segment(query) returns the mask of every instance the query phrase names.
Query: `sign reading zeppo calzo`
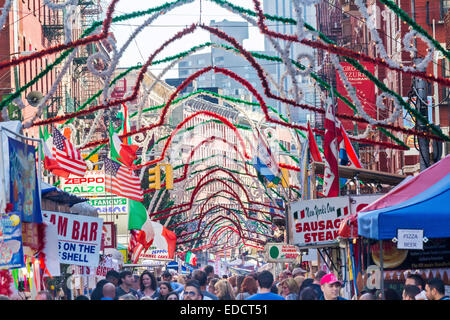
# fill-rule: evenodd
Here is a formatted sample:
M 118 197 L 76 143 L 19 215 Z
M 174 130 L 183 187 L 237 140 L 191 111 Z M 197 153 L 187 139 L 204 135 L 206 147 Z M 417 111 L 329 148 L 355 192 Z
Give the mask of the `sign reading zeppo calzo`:
M 105 194 L 105 175 L 104 171 L 87 171 L 84 177 L 79 177 L 71 175 L 69 178 L 65 178 L 61 179 L 61 187 L 63 191 L 74 194 L 78 196 L 96 196 Z
M 90 266 L 98 266 L 99 260 L 99 252 L 101 244 L 103 219 L 86 216 L 47 211 L 43 211 L 43 218 L 46 223 L 51 223 L 57 227 L 59 257 L 60 263 L 73 265 Z
M 301 246 L 323 245 L 335 243 L 340 223 L 350 212 L 349 205 L 350 207 L 349 196 L 341 197 L 319 199 L 294 202 L 291 206 L 290 227 L 291 243 Z

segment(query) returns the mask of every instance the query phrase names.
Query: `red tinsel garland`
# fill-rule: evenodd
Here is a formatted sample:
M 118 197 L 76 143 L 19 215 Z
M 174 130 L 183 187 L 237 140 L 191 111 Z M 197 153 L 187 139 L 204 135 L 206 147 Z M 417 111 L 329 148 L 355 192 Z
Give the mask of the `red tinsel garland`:
M 220 72 L 231 77 L 249 89 L 257 98 L 261 105 L 267 121 L 296 129 L 304 130 L 304 126 L 295 125 L 287 123 L 271 118 L 268 114 L 268 109 L 263 100 L 252 86 L 245 80 L 227 69 L 209 66 L 193 74 L 183 82 L 171 96 L 171 98 L 163 109 L 160 119 L 158 123 L 141 129 L 137 131 L 132 131 L 120 137 L 123 138 L 155 128 L 163 124 L 165 116 L 168 111 L 168 107 L 175 98 L 175 96 L 187 86 L 191 82 L 202 74 L 208 72 L 212 69 L 216 72 Z M 114 100 L 109 102 L 105 105 L 100 105 L 87 109 L 61 116 L 35 122 L 32 126 L 49 124 L 54 122 L 66 120 L 76 116 L 88 114 L 117 104 L 133 100 L 137 97 L 138 93 L 144 74 L 156 55 L 166 46 L 172 42 L 195 30 L 198 25 L 193 25 L 183 30 L 167 41 L 151 55 L 142 68 L 137 79 L 132 95 L 124 99 Z M 201 25 L 201 27 L 211 32 L 234 45 L 246 58 L 256 70 L 268 97 L 279 100 L 285 103 L 320 113 L 324 113 L 323 109 L 318 108 L 311 106 L 297 103 L 293 100 L 282 98 L 272 94 L 265 78 L 263 70 L 250 54 L 234 39 L 217 29 Z M 419 132 L 390 125 L 378 125 L 382 127 L 388 128 L 394 131 L 401 131 L 405 133 L 425 137 L 431 139 L 441 140 L 443 139 L 428 133 Z M 347 115 L 343 115 L 337 114 L 338 117 L 359 122 L 368 122 L 364 118 Z M 405 150 L 405 147 L 373 141 L 371 144 L 378 144 L 384 147 Z M 84 148 L 92 147 L 101 144 L 107 143 L 109 139 L 104 139 L 87 144 Z M 359 140 L 352 139 L 354 142 Z
M 161 210 L 161 211 L 154 212 L 150 214 L 150 217 L 153 217 L 157 215 L 162 214 L 171 210 L 180 208 L 188 206 L 188 208 L 180 211 L 171 213 L 161 217 L 156 218 L 155 220 L 166 218 L 170 216 L 182 213 L 187 211 L 191 209 L 196 195 L 204 185 L 205 186 L 208 182 L 202 184 L 201 182 L 207 177 L 216 172 L 223 172 L 229 175 L 239 186 L 244 192 L 247 198 L 247 202 L 251 204 L 261 205 L 267 207 L 273 208 L 279 210 L 285 210 L 282 208 L 263 203 L 261 203 L 250 200 L 248 194 L 240 181 L 234 177 L 233 173 L 229 172 L 226 168 L 217 168 L 208 171 L 199 181 L 193 192 L 192 192 L 190 201 L 186 204 L 179 205 Z M 281 215 L 273 214 L 276 215 L 281 217 Z
M 9 67 L 13 66 L 32 60 L 41 58 L 47 55 L 55 53 L 66 49 L 73 48 L 93 42 L 99 41 L 104 39 L 108 37 L 109 30 L 112 20 L 112 15 L 114 11 L 114 8 L 119 0 L 112 0 L 108 8 L 106 18 L 104 21 L 102 31 L 99 35 L 94 35 L 64 44 L 60 44 L 34 53 L 29 55 L 23 56 L 19 58 L 12 58 L 11 60 L 7 61 L 0 62 L 0 70 Z
M 445 86 L 450 86 L 450 79 L 440 77 L 436 77 L 431 74 L 427 74 L 426 72 L 416 71 L 406 71 L 399 67 L 389 65 L 384 59 L 378 58 L 373 58 L 364 54 L 343 47 L 339 47 L 334 44 L 327 44 L 317 41 L 305 39 L 299 41 L 297 37 L 293 35 L 287 35 L 270 30 L 267 26 L 264 21 L 265 18 L 263 12 L 260 7 L 260 4 L 258 0 L 253 0 L 258 16 L 258 24 L 260 31 L 264 34 L 287 41 L 297 42 L 318 49 L 322 49 L 332 53 L 354 59 L 368 62 L 385 67 L 391 70 L 411 75 L 411 76 L 418 77 L 441 84 Z
M 165 158 L 165 154 L 173 138 L 182 127 L 188 122 L 192 119 L 200 115 L 206 115 L 215 118 L 219 120 L 228 127 L 233 130 L 239 140 L 244 153 L 245 158 L 249 159 L 250 157 L 247 152 L 245 146 L 244 142 L 241 136 L 236 128 L 230 121 L 223 117 L 213 112 L 205 110 L 201 110 L 187 117 L 174 129 L 169 137 L 166 142 L 162 152 L 160 158 L 153 160 L 135 167 L 132 169 L 138 169 L 150 165 L 154 164 L 161 161 Z M 170 104 L 166 104 L 167 108 L 171 105 Z

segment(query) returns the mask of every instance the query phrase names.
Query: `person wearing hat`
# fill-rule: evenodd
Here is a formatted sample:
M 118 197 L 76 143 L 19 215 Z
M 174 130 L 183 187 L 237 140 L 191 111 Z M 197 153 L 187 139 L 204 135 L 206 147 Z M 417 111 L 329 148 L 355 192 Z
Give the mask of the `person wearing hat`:
M 184 286 L 181 283 L 175 282 L 172 281 L 172 275 L 169 270 L 167 270 L 163 272 L 162 276 L 162 280 L 170 283 L 171 287 L 172 287 L 173 291 L 179 294 L 184 290 Z
M 292 275 L 295 279 L 296 276 L 305 276 L 306 272 L 307 271 L 301 268 L 302 267 L 297 267 L 292 270 Z
M 323 293 L 323 296 L 319 299 L 322 300 L 348 300 L 344 298 L 339 296 L 340 292 L 340 290 L 342 287 L 342 282 L 338 280 L 334 274 L 332 273 L 328 273 L 321 278 L 321 289 Z

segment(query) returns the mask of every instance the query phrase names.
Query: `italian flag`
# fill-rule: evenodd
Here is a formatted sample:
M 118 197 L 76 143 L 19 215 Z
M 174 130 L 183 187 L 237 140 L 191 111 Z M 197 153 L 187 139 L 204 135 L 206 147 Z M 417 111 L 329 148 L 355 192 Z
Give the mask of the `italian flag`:
M 115 160 L 123 164 L 128 167 L 132 166 L 134 161 L 137 157 L 136 152 L 139 147 L 134 145 L 129 145 L 122 142 L 119 137 L 117 133 L 113 129 L 112 125 L 110 125 L 109 131 L 111 146 L 111 159 Z
M 65 178 L 68 178 L 70 174 L 69 172 L 62 168 L 54 157 L 51 151 L 53 147 L 53 140 L 52 136 L 48 133 L 47 128 L 44 127 L 43 133 L 40 127 L 39 131 L 40 137 L 43 141 L 43 145 L 41 151 L 41 157 L 44 161 L 44 168 L 48 171 L 57 176 Z
M 193 253 L 194 252 L 188 251 L 186 255 L 185 262 L 191 265 L 196 266 L 197 264 L 197 258 L 195 254 Z
M 309 147 L 312 159 L 316 162 L 322 162 L 322 159 L 320 154 L 319 149 L 315 140 L 314 135 L 310 126 L 309 121 L 307 125 L 308 129 L 308 137 Z
M 173 259 L 175 253 L 176 241 L 177 238 L 175 233 L 169 230 L 159 223 L 154 221 L 151 221 L 148 216 L 144 205 L 140 202 L 130 200 L 128 230 L 139 230 L 136 238 L 137 244 L 133 249 L 131 257 L 132 263 L 136 263 L 137 262 L 142 251 L 145 253 L 151 245 L 155 246 L 159 250 L 167 250 L 170 259 Z

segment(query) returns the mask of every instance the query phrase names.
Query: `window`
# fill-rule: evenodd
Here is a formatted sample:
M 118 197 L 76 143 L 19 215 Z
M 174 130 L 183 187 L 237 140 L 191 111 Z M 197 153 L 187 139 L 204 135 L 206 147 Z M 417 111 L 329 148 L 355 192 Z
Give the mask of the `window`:
M 213 60 L 215 60 L 215 63 L 219 63 L 224 62 L 224 57 L 222 56 L 218 56 L 220 57 L 217 57 Z
M 445 16 L 450 8 L 450 0 L 441 0 L 441 19 L 442 21 L 445 17 Z

